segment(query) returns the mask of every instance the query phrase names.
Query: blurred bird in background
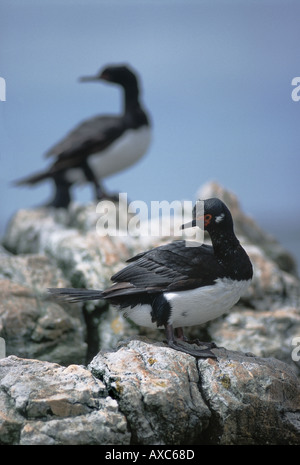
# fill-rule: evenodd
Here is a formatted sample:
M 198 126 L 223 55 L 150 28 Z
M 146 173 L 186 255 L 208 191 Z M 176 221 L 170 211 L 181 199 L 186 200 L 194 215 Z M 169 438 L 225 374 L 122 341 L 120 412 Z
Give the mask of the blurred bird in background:
M 47 170 L 16 181 L 14 185 L 34 185 L 46 179 L 52 179 L 55 185 L 55 194 L 53 199 L 47 206 L 67 208 L 71 200 L 70 188 L 76 184 L 89 183 L 93 184 L 96 200 L 107 198 L 116 199 L 116 197 L 107 193 L 102 186 L 102 179 L 127 168 L 135 163 L 146 153 L 151 141 L 151 126 L 149 118 L 142 106 L 139 97 L 139 84 L 137 76 L 128 66 L 123 65 L 109 65 L 94 76 L 87 76 L 79 79 L 83 82 L 92 82 L 105 81 L 117 84 L 123 88 L 123 113 L 119 115 L 100 115 L 87 120 L 78 125 L 59 142 L 46 153 L 46 157 L 51 157 L 55 160 Z

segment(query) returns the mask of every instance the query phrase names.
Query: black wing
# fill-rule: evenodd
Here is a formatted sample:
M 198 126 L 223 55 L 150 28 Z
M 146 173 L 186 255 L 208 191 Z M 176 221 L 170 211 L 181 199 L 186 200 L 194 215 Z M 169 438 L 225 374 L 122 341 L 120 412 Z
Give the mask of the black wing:
M 57 157 L 56 164 L 68 159 L 68 167 L 71 159 L 82 160 L 91 154 L 102 151 L 122 134 L 126 128 L 123 122 L 123 118 L 118 116 L 97 116 L 81 123 L 57 144 L 48 151 L 45 156 L 48 157 Z
M 201 286 L 212 284 L 217 278 L 225 275 L 223 267 L 219 264 L 214 255 L 212 247 L 204 244 L 198 247 L 188 247 L 186 241 L 175 241 L 169 244 L 155 248 L 143 253 L 137 255 L 129 260 L 129 265 L 110 278 L 116 283 L 102 294 L 107 298 L 124 295 L 146 292 L 150 293 L 157 292 L 167 292 L 191 289 Z

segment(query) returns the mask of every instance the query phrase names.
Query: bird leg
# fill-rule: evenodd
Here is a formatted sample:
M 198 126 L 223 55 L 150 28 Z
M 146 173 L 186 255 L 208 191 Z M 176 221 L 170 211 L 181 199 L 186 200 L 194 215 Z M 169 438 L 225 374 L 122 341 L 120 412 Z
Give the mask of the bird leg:
M 178 339 L 187 343 L 191 344 L 195 344 L 199 346 L 205 346 L 208 348 L 217 348 L 217 345 L 213 342 L 203 342 L 198 339 L 188 340 L 188 339 L 185 335 L 184 337 L 183 329 L 180 327 L 174 329 L 174 331 Z
M 198 342 L 202 345 L 206 346 L 206 348 L 197 350 L 198 349 L 192 349 L 188 347 L 185 342 L 191 343 L 185 339 L 182 328 L 176 328 L 176 332 L 178 336 L 178 339 L 175 339 L 174 331 L 172 325 L 169 324 L 165 326 L 165 329 L 168 346 L 176 350 L 183 352 L 193 356 L 197 358 L 216 358 L 215 354 L 209 350 L 208 345 L 210 344 L 202 343 Z
M 88 164 L 86 160 L 83 164 L 83 170 L 87 180 L 93 184 L 95 189 L 95 196 L 97 200 L 101 200 L 106 199 L 114 201 L 118 201 L 118 196 L 114 194 L 108 194 L 104 189 L 99 180 L 97 179 L 92 170 Z
M 175 328 L 174 332 L 176 335 L 177 339 L 187 342 L 188 342 L 187 338 L 184 336 L 183 329 L 180 327 L 176 328 Z
M 94 174 L 94 173 L 88 164 L 86 160 L 82 165 L 82 168 L 87 180 L 93 184 L 95 189 L 96 200 L 100 200 L 102 199 L 106 196 L 105 195 L 104 191 L 100 183 Z
M 70 190 L 71 184 L 65 181 L 61 175 L 54 178 L 55 186 L 56 191 L 53 200 L 46 205 L 47 207 L 62 208 L 67 208 L 71 200 Z

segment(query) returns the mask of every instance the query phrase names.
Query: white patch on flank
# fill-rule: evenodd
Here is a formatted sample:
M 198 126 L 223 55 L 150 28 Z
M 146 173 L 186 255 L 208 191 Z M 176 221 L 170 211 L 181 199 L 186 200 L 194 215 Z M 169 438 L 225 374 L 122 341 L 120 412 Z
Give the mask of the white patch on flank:
M 104 150 L 89 156 L 88 159 L 88 163 L 97 179 L 101 179 L 123 170 L 124 169 L 134 164 L 144 155 L 148 148 L 151 140 L 151 129 L 147 126 L 143 126 L 139 128 L 127 130 L 123 135 Z M 86 183 L 86 179 L 81 169 L 75 168 L 67 171 L 67 178 L 69 182 Z
M 215 218 L 215 222 L 218 223 L 222 221 L 223 221 L 225 215 L 226 214 L 222 213 L 220 215 Z
M 145 304 L 143 305 L 139 304 L 132 308 L 128 307 L 129 308 L 122 309 L 122 313 L 125 318 L 129 317 L 128 318 L 138 325 L 141 326 L 152 328 L 157 328 L 156 323 L 152 323 L 151 318 L 151 309 L 152 311 L 151 305 Z
M 190 290 L 168 293 L 164 294 L 172 308 L 169 322 L 174 328 L 199 325 L 218 317 L 232 308 L 238 301 L 249 285 L 251 281 L 237 281 L 226 278 L 221 278 L 216 280 L 216 284 L 212 285 Z M 156 323 L 152 323 L 151 318 L 151 305 L 138 305 L 133 308 L 127 308 L 123 310 L 123 315 L 128 317 L 138 325 L 153 328 L 157 328 Z

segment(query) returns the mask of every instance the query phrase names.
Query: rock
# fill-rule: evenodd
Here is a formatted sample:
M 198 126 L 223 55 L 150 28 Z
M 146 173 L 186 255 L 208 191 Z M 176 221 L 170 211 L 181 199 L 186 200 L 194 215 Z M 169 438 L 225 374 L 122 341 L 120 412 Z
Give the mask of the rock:
M 76 365 L 66 367 L 44 361 L 23 359 L 11 356 L 0 360 L 0 444 L 19 444 L 26 445 L 51 444 L 55 445 L 76 444 L 150 445 L 245 444 L 300 444 L 300 382 L 289 366 L 273 358 L 260 358 L 222 349 L 213 349 L 218 359 L 202 359 L 197 361 L 194 357 L 173 350 L 160 343 L 152 343 L 142 339 L 125 341 L 115 352 L 100 352 L 87 367 Z
M 6 343 L 6 355 L 14 354 L 20 357 L 35 358 L 52 361 L 64 364 L 85 362 L 87 346 L 85 340 L 85 333 L 82 313 L 79 305 L 64 305 L 63 307 L 56 302 L 51 301 L 46 294 L 46 288 L 56 286 L 64 286 L 68 283 L 62 276 L 61 272 L 50 261 L 46 256 L 38 255 L 16 256 L 2 253 L 0 265 L 0 291 L 1 295 L 0 308 L 0 336 L 4 338 Z
M 199 379 L 195 359 L 187 355 L 156 344 L 148 344 L 134 339 L 122 347 L 116 352 L 100 353 L 95 357 L 89 366 L 94 376 L 103 381 L 108 389 L 118 401 L 121 410 L 125 415 L 129 424 L 133 443 L 142 444 L 195 444 L 203 431 L 207 428 L 211 414 L 202 398 L 198 387 Z
M 300 415 L 299 411 L 300 393 L 300 384 L 292 370 L 285 364 L 274 359 L 262 359 L 237 352 L 230 352 L 223 349 L 214 349 L 217 359 L 196 360 L 190 356 L 162 346 L 158 343 L 150 345 L 142 341 L 135 340 L 124 344 L 117 352 L 100 353 L 94 358 L 89 367 L 94 375 L 103 381 L 109 391 L 112 392 L 129 423 L 133 443 L 144 444 L 300 444 Z
M 112 273 L 120 268 L 120 263 L 124 262 L 130 255 L 136 241 L 124 236 L 99 235 L 96 228 L 97 223 L 96 204 L 93 205 L 94 216 L 91 215 L 90 206 L 87 207 L 86 215 L 89 219 L 85 221 L 82 207 L 78 211 L 72 203 L 69 210 L 40 208 L 35 210 L 20 210 L 11 221 L 3 240 L 4 246 L 14 254 L 42 254 L 51 258 L 63 272 L 65 278 L 69 280 L 73 287 L 103 287 L 109 285 Z M 80 217 L 76 218 L 76 211 Z
M 297 374 L 300 375 L 300 365 L 299 360 L 293 360 L 293 353 L 294 347 L 293 343 L 300 334 L 300 318 L 299 309 L 291 307 L 285 307 L 268 311 L 259 311 L 248 309 L 241 309 L 237 306 L 235 310 L 222 318 L 210 323 L 208 330 L 211 338 L 217 345 L 221 345 L 231 350 L 246 352 L 252 349 L 258 357 L 274 357 L 281 360 L 290 365 Z
M 252 284 L 244 295 L 242 301 L 248 306 L 257 310 L 272 309 L 280 307 L 284 305 L 300 307 L 300 287 L 299 279 L 295 276 L 280 269 L 278 265 L 269 258 L 259 246 L 243 244 L 253 264 L 253 277 Z
M 130 436 L 125 417 L 120 412 L 116 401 L 109 397 L 102 382 L 94 378 L 86 368 L 76 365 L 71 365 L 66 368 L 56 364 L 34 360 L 21 359 L 13 356 L 0 360 L 0 444 L 43 445 L 61 444 L 65 445 L 76 444 L 102 444 L 128 444 Z
M 241 445 L 256 444 L 300 444 L 300 419 L 299 406 L 300 398 L 299 381 L 293 372 L 287 365 L 272 358 L 265 359 L 245 355 L 239 352 L 224 351 L 217 351 L 218 361 L 208 359 L 198 361 L 201 383 L 201 392 L 212 413 L 212 419 L 206 433 L 206 441 L 215 444 L 237 444 Z

